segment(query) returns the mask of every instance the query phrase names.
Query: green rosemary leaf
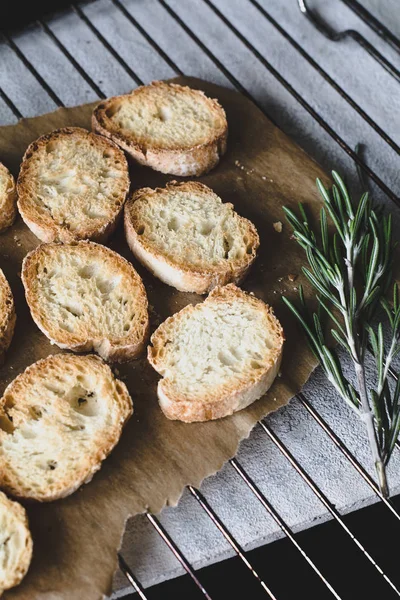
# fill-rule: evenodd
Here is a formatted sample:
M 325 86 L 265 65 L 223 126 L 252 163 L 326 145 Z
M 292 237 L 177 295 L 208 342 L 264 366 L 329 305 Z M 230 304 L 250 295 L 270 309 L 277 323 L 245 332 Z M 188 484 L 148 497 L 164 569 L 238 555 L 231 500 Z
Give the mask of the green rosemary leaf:
M 322 360 L 321 359 L 320 347 L 318 343 L 318 340 L 312 331 L 307 322 L 304 318 L 292 303 L 285 296 L 281 296 L 283 301 L 296 317 L 302 326 L 307 336 L 308 340 L 310 346 L 312 351 L 318 360 Z
M 365 226 L 365 215 L 368 210 L 369 196 L 367 191 L 362 196 L 358 205 L 355 217 L 352 226 L 352 230 L 353 236 L 357 235 L 360 229 L 361 225 Z
M 328 191 L 325 187 L 320 178 L 317 178 L 316 181 L 317 188 L 325 203 L 329 205 L 331 202 Z
M 328 192 L 318 177 L 316 181 L 317 183 L 317 187 L 325 203 L 325 207 L 334 223 L 337 230 L 341 238 L 344 240 L 344 232 L 343 232 L 339 217 L 336 212 L 331 202 Z
M 393 316 L 392 311 L 386 298 L 380 298 L 380 302 L 381 306 L 384 310 L 387 316 L 392 330 L 393 330 L 394 326 Z
M 300 203 L 298 205 L 301 216 L 303 220 L 303 224 L 308 231 L 309 227 L 308 218 L 303 205 L 304 204 Z
M 345 207 L 342 198 L 336 185 L 333 185 L 332 192 L 334 200 L 334 204 L 335 204 L 339 214 L 340 218 L 341 225 L 344 232 L 345 236 L 349 236 L 348 218 L 345 212 Z
M 382 323 L 379 323 L 378 330 L 378 334 L 377 338 L 378 348 L 377 360 L 376 360 L 378 376 L 378 382 L 381 382 L 383 376 L 384 368 L 384 349 L 383 330 Z
M 365 273 L 368 271 L 369 253 L 370 239 L 371 237 L 369 233 L 366 233 L 361 243 L 362 268 L 361 273 L 364 280 L 365 282 Z
M 337 172 L 333 170 L 332 172 L 332 176 L 345 202 L 348 216 L 352 219 L 354 218 L 354 214 L 352 204 L 346 187 L 343 180 Z
M 304 229 L 304 225 L 300 222 L 295 214 L 292 210 L 287 207 L 283 206 L 283 210 L 287 219 L 292 227 L 295 231 L 298 230 L 302 231 Z
M 329 251 L 329 243 L 328 226 L 327 221 L 326 210 L 322 207 L 320 212 L 321 234 L 321 239 L 323 250 L 325 256 L 328 257 Z
M 373 279 L 375 276 L 376 267 L 378 262 L 379 252 L 379 241 L 373 219 L 370 219 L 370 224 L 372 229 L 373 239 L 373 244 L 372 251 L 367 268 L 366 281 L 365 285 L 366 295 L 367 297 L 369 294 Z
M 370 293 L 367 297 L 364 302 L 364 306 L 367 307 L 372 304 L 375 300 L 379 298 L 381 294 L 381 290 L 380 286 L 376 286 Z
M 302 270 L 305 275 L 310 282 L 315 288 L 317 291 L 327 298 L 341 311 L 342 308 L 338 301 L 332 297 L 329 290 L 305 267 L 303 267 Z
M 342 334 L 343 335 L 345 335 L 345 331 L 343 327 L 339 321 L 321 297 L 317 297 L 318 302 L 319 304 L 325 311 L 335 324 Z
M 375 358 L 377 358 L 379 354 L 378 341 L 377 337 L 375 333 L 375 332 L 371 326 L 368 326 L 369 339 L 372 349 Z
M 327 372 L 334 380 L 343 398 L 347 401 L 348 397 L 346 388 L 339 361 L 328 347 L 324 346 L 323 345 L 322 350 L 323 361 L 325 365 L 325 369 Z
M 392 235 L 392 215 L 390 214 L 384 218 L 383 222 L 384 230 L 384 238 L 385 260 L 385 264 L 387 265 L 391 259 L 391 246 L 390 242 Z
M 348 344 L 344 338 L 334 329 L 331 329 L 331 333 L 333 337 L 346 351 L 351 352 Z
M 358 396 L 353 386 L 349 383 L 347 385 L 348 394 L 351 399 L 351 400 L 355 407 L 359 407 L 360 401 Z
M 399 306 L 394 314 L 393 325 L 393 329 L 394 333 L 397 333 L 399 329 L 400 325 L 400 309 Z
M 335 233 L 333 236 L 333 250 L 334 260 L 337 267 L 340 272 L 341 273 L 342 273 L 343 267 L 343 260 L 342 256 L 343 252 L 338 234 Z
M 322 347 L 325 343 L 324 335 L 323 333 L 319 316 L 315 313 L 313 315 L 314 327 L 315 333 L 319 343 Z

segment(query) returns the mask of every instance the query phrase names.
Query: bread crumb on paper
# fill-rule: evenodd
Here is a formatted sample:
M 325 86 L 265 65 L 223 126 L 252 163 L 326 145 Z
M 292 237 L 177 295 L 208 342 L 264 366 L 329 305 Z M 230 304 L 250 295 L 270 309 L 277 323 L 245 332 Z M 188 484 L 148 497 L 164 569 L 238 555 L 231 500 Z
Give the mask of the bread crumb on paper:
M 278 221 L 273 223 L 273 227 L 276 232 L 281 233 L 283 228 L 283 225 L 281 221 Z

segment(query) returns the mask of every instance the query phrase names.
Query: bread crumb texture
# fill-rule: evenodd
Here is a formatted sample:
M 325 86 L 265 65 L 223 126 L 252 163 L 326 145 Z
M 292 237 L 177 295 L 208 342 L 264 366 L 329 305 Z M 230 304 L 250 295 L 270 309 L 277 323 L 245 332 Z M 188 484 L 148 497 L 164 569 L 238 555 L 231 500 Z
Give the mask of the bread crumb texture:
M 200 174 L 215 166 L 226 149 L 226 142 L 228 130 L 225 112 L 216 100 L 208 98 L 203 92 L 184 86 L 158 81 L 146 86 L 141 86 L 129 94 L 111 98 L 100 103 L 93 112 L 93 129 L 109 137 L 119 144 L 139 162 L 166 173 L 181 175 Z
M 14 331 L 16 319 L 14 300 L 12 292 L 8 282 L 2 270 L 0 268 L 0 365 L 4 360 L 4 356 L 11 343 Z
M 252 223 L 235 212 L 232 204 L 223 202 L 210 188 L 197 182 L 176 183 L 172 182 L 164 188 L 151 189 L 147 188 L 136 191 L 125 207 L 125 229 L 128 243 L 138 259 L 163 281 L 172 285 L 183 291 L 207 292 L 217 285 L 241 281 L 255 258 L 259 242 L 257 230 Z
M 4 494 L 0 491 L 0 595 L 6 590 L 19 584 L 25 575 L 29 567 L 32 555 L 32 549 L 33 545 L 25 509 L 19 503 L 12 501 Z
M 28 226 L 43 242 L 60 241 L 67 242 L 80 239 L 94 239 L 98 241 L 104 241 L 112 231 L 125 200 L 130 186 L 127 161 L 122 151 L 114 144 L 102 136 L 98 136 L 84 129 L 71 127 L 57 130 L 41 137 L 29 146 L 24 156 L 18 180 L 18 206 L 22 217 Z
M 16 186 L 14 178 L 8 169 L 0 162 L 0 232 L 2 232 L 13 224 L 16 215 L 17 209 L 16 205 L 17 199 Z
M 223 417 L 242 409 L 264 394 L 271 385 L 279 370 L 284 339 L 282 327 L 270 307 L 231 284 L 226 286 L 215 288 L 204 302 L 195 306 L 190 305 L 165 321 L 153 334 L 148 352 L 149 361 L 163 377 L 158 386 L 158 394 L 161 407 L 168 417 L 185 421 L 201 421 Z
M 43 501 L 53 500 L 67 496 L 90 479 L 119 440 L 123 426 L 132 413 L 132 402 L 125 384 L 114 378 L 111 369 L 99 358 L 93 355 L 77 356 L 70 354 L 59 354 L 50 356 L 31 365 L 9 385 L 0 401 L 0 487 L 15 496 Z
M 144 347 L 148 329 L 148 303 L 145 289 L 141 279 L 131 264 L 115 252 L 99 244 L 82 241 L 72 244 L 43 244 L 27 255 L 23 262 L 22 277 L 28 304 L 33 318 L 40 329 L 55 343 L 61 347 L 77 351 L 89 351 L 94 350 L 106 360 L 115 361 L 128 360 L 137 356 Z

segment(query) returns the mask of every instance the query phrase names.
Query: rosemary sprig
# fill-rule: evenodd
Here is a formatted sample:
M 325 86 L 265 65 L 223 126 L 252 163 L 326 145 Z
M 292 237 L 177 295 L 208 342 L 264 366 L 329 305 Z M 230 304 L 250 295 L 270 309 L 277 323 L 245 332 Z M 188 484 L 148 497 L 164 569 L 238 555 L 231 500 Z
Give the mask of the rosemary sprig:
M 311 314 L 304 297 L 303 289 L 299 288 L 299 306 L 297 307 L 284 296 L 283 299 L 304 328 L 312 350 L 320 362 L 330 382 L 345 401 L 365 423 L 381 493 L 385 498 L 389 496 L 386 468 L 400 431 L 400 378 L 393 392 L 389 386 L 388 377 L 392 361 L 400 351 L 400 305 L 398 289 L 395 284 L 391 304 L 386 296 L 392 280 L 392 261 L 393 249 L 391 216 L 382 214 L 380 210 L 374 207 L 367 192 L 363 194 L 357 205 L 353 205 L 350 195 L 342 179 L 337 172 L 332 171 L 334 183 L 330 194 L 318 178 L 317 187 L 324 201 L 320 214 L 320 231 L 316 234 L 311 226 L 304 207 L 299 203 L 299 215 L 284 206 L 286 217 L 293 229 L 295 239 L 305 251 L 309 267 L 303 267 L 304 274 L 316 291 L 318 310 Z M 358 384 L 354 387 L 343 374 L 338 353 L 334 348 L 329 348 L 326 339 L 326 320 L 330 322 L 332 338 L 351 356 Z M 368 391 L 366 382 L 365 357 L 368 350 L 374 354 L 376 368 L 376 388 Z M 382 322 L 374 323 L 378 314 L 385 316 L 390 324 L 391 338 L 387 346 L 384 341 Z M 333 223 L 335 233 L 329 233 L 328 216 Z M 384 310 L 378 312 L 380 305 Z

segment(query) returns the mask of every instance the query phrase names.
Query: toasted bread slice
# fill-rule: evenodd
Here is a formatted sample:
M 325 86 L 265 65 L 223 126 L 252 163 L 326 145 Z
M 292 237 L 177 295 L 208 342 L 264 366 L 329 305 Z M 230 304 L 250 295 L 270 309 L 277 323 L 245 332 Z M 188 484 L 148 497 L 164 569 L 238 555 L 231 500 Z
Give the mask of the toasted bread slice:
M 70 127 L 57 130 L 41 137 L 30 145 L 25 153 L 17 183 L 19 212 L 27 225 L 39 239 L 45 242 L 59 241 L 68 243 L 75 240 L 88 239 L 104 242 L 114 230 L 128 192 L 130 184 L 127 161 L 123 153 L 115 144 L 101 136 L 97 136 L 81 128 Z
M 24 258 L 22 269 L 22 279 L 25 289 L 26 297 L 33 319 L 46 336 L 59 347 L 79 352 L 95 351 L 107 361 L 125 361 L 135 358 L 144 349 L 148 330 L 148 303 L 145 289 L 141 279 L 131 264 L 115 252 L 94 242 L 81 241 L 74 244 L 42 244 Z
M 232 204 L 225 203 L 209 188 L 201 183 L 193 182 L 178 183 L 172 182 L 164 188 L 151 189 L 143 188 L 134 193 L 125 206 L 124 217 L 126 238 L 133 253 L 152 273 L 164 282 L 179 290 L 203 294 L 218 286 L 232 282 L 237 283 L 241 282 L 255 259 L 259 241 L 257 230 L 252 223 L 235 212 Z
M 0 364 L 3 363 L 5 354 L 11 343 L 14 331 L 16 320 L 16 315 L 13 295 L 8 282 L 2 270 L 0 268 Z
M 0 232 L 2 232 L 12 225 L 15 219 L 17 211 L 17 195 L 15 182 L 14 178 L 7 168 L 0 162 Z
M 6 589 L 7 590 L 19 584 L 24 577 L 29 567 L 31 561 L 33 545 L 25 509 L 19 503 L 12 501 L 4 494 L 0 491 L 0 597 Z
M 7 387 L 0 401 L 0 442 L 1 446 L 0 463 L 0 487 L 16 497 L 45 501 L 51 501 L 70 495 L 83 484 L 89 482 L 104 460 L 118 442 L 124 425 L 133 412 L 131 399 L 124 383 L 115 379 L 110 368 L 99 358 L 93 355 L 77 356 L 70 354 L 60 354 L 49 356 L 31 365 Z
M 92 119 L 93 130 L 112 139 L 139 163 L 165 173 L 183 176 L 200 175 L 215 167 L 226 150 L 228 130 L 225 112 L 217 100 L 208 98 L 203 92 L 175 84 L 158 81 L 149 85 L 140 87 L 129 94 L 104 100 L 95 108 Z
M 148 359 L 157 372 L 163 376 L 158 385 L 158 396 L 161 409 L 168 418 L 185 422 L 204 421 L 221 418 L 243 409 L 262 396 L 271 386 L 279 370 L 284 340 L 282 327 L 269 306 L 253 296 L 245 293 L 232 284 L 215 288 L 204 302 L 196 305 L 189 305 L 160 325 L 151 338 L 152 345 L 148 349 Z

